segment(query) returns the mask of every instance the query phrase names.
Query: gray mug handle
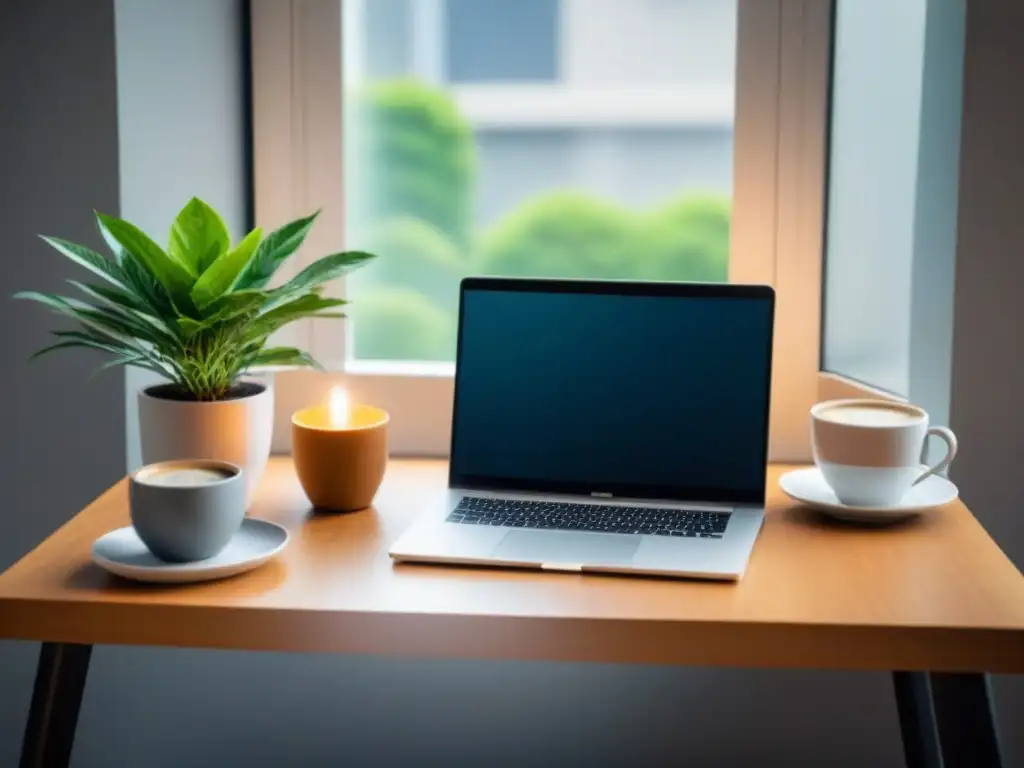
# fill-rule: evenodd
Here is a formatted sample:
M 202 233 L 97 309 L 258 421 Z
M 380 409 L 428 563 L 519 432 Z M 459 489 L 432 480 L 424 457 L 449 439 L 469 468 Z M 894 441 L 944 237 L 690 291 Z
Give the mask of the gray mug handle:
M 934 435 L 940 438 L 946 443 L 947 449 L 946 453 L 942 460 L 933 466 L 932 466 L 915 481 L 914 485 L 918 484 L 929 477 L 944 471 L 951 463 L 955 457 L 958 449 L 958 443 L 955 434 L 949 429 L 945 427 L 931 427 L 928 431 L 926 437 Z

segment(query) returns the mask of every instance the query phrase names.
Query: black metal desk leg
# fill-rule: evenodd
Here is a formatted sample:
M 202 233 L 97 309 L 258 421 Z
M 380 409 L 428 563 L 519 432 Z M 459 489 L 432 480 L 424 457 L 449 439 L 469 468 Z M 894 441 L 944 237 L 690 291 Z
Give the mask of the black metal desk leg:
M 92 649 L 91 645 L 56 643 L 44 643 L 41 648 L 33 694 L 21 755 L 21 768 L 65 768 L 69 765 L 73 742 Z
M 943 768 L 940 752 L 938 733 L 932 703 L 930 687 L 927 673 L 898 671 L 893 673 L 893 678 L 901 730 L 902 741 L 907 768 Z
M 1002 768 L 1003 764 L 988 676 L 981 673 L 930 673 L 930 683 L 945 768 Z

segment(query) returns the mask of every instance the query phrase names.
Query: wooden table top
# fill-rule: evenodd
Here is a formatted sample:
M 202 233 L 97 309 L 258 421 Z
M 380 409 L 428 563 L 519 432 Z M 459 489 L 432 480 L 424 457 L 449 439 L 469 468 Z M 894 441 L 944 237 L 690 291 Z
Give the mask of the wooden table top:
M 117 579 L 90 563 L 90 545 L 100 534 L 128 523 L 126 482 L 117 484 L 0 577 L 0 637 L 103 644 L 135 644 L 265 650 L 386 654 L 405 656 L 534 659 L 770 667 L 1024 672 L 1024 579 L 961 502 L 909 523 L 885 528 L 859 528 L 835 522 L 790 503 L 777 488 L 783 467 L 771 467 L 768 515 L 745 578 L 737 584 L 645 578 L 392 564 L 386 549 L 446 483 L 446 464 L 437 460 L 392 460 L 375 508 L 343 516 L 312 513 L 287 458 L 273 458 L 251 514 L 280 522 L 291 531 L 292 541 L 279 558 L 254 572 L 224 581 L 178 587 L 141 585 Z

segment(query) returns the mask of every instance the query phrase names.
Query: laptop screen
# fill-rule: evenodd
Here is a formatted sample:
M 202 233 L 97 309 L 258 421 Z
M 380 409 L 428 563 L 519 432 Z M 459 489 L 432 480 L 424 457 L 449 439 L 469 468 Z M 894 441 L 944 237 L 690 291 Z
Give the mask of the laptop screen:
M 774 294 L 769 287 L 473 278 L 463 282 L 451 457 L 451 485 L 460 487 L 747 503 L 763 502 L 765 488 Z

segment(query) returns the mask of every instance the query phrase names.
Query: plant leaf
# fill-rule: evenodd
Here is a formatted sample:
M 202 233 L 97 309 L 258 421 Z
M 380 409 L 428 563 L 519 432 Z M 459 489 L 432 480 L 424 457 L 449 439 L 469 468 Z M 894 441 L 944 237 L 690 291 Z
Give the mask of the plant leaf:
M 53 335 L 65 340 L 77 342 L 81 345 L 106 352 L 116 356 L 137 358 L 131 363 L 151 370 L 165 377 L 171 377 L 168 367 L 160 357 L 149 351 L 117 339 L 113 339 L 87 328 L 82 331 L 56 331 Z
M 13 298 L 20 300 L 29 300 L 41 303 L 62 314 L 72 314 L 76 308 L 87 308 L 84 303 L 53 294 L 31 291 L 22 291 L 14 294 Z
M 97 368 L 91 376 L 95 376 L 106 370 L 114 367 L 134 365 L 137 367 L 147 368 L 150 370 L 157 370 L 145 363 L 145 357 L 139 353 L 134 353 L 130 355 L 122 355 L 108 361 Z M 166 371 L 162 375 L 167 376 Z
M 101 366 L 95 373 L 117 365 L 133 365 L 150 370 L 165 378 L 169 378 L 170 374 L 163 366 L 149 358 L 145 353 L 129 347 L 124 348 L 96 340 L 81 332 L 58 332 L 54 333 L 63 340 L 37 351 L 29 358 L 31 360 L 53 351 L 68 348 L 84 348 L 96 350 L 112 355 L 114 358 Z
M 113 348 L 87 340 L 66 340 L 52 344 L 37 351 L 28 360 L 33 360 L 51 352 L 62 349 L 75 348 L 93 349 L 115 355 L 113 359 L 103 364 L 92 374 L 93 376 L 109 368 L 121 365 L 136 365 L 153 371 L 166 378 L 168 375 L 167 371 L 148 363 L 143 356 L 138 353 L 124 354 L 116 352 Z
M 129 344 L 99 337 L 87 331 L 56 331 L 53 335 L 69 343 L 72 342 L 117 355 L 142 354 L 140 350 Z
M 145 302 L 133 293 L 123 289 L 95 283 L 84 284 L 70 279 L 70 283 L 89 295 L 96 295 L 107 302 L 141 314 L 146 314 L 155 319 L 159 319 Z
M 102 308 L 91 307 L 83 302 L 52 294 L 28 291 L 16 294 L 14 298 L 31 300 L 44 304 L 57 312 L 80 322 L 95 334 L 101 335 L 104 341 L 110 341 L 134 347 L 136 338 L 166 349 L 170 345 L 177 345 L 177 341 L 134 318 Z
M 292 347 L 274 347 L 272 348 L 265 348 L 259 351 L 249 359 L 247 367 L 271 365 L 292 365 L 322 369 L 318 362 L 306 352 Z
M 310 216 L 293 221 L 274 231 L 261 242 L 252 258 L 238 277 L 233 287 L 241 289 L 263 288 L 272 277 L 279 266 L 300 247 L 319 212 L 318 211 Z
M 262 236 L 262 229 L 256 228 L 249 233 L 233 250 L 218 257 L 201 275 L 192 288 L 191 297 L 197 308 L 202 311 L 215 300 L 226 294 L 249 263 L 258 247 Z
M 375 258 L 373 254 L 361 251 L 347 251 L 324 256 L 301 271 L 294 277 L 274 292 L 283 298 L 306 292 L 340 276 L 348 272 L 358 268 Z
M 118 286 L 125 287 L 125 278 L 118 264 L 87 247 L 57 238 L 40 236 L 42 240 L 73 261 Z
M 186 340 L 205 329 L 206 325 L 202 322 L 185 316 L 177 318 L 176 323 L 179 330 Z
M 207 306 L 203 317 L 199 319 L 184 317 L 178 317 L 175 325 L 188 337 L 217 325 L 225 325 L 234 320 L 244 319 L 248 320 L 253 319 L 258 311 L 266 302 L 270 294 L 264 291 L 246 290 L 224 295 Z
M 160 364 L 150 360 L 143 354 L 139 353 L 135 353 L 130 355 L 123 355 L 116 357 L 100 366 L 92 375 L 96 375 L 109 368 L 120 366 L 132 366 L 152 371 L 153 372 L 165 379 L 174 380 L 171 372 Z
M 218 257 L 227 252 L 230 246 L 230 238 L 227 228 L 219 214 L 209 205 L 197 197 L 192 197 L 178 214 L 171 228 L 168 249 L 170 256 L 185 266 L 194 275 L 203 275 L 205 271 Z
M 31 361 L 52 352 L 60 349 L 77 347 L 81 348 L 90 347 L 91 345 L 76 341 L 63 341 L 49 345 L 38 350 L 27 359 Z
M 322 311 L 342 306 L 348 303 L 344 300 L 324 298 L 314 293 L 309 293 L 277 306 L 261 315 L 248 327 L 249 337 L 268 334 L 287 324 L 303 317 L 312 316 Z
M 117 294 L 112 294 L 110 298 L 100 292 L 95 291 L 93 286 L 84 285 L 75 281 L 68 281 L 88 296 L 102 302 L 103 306 L 97 307 L 97 311 L 114 316 L 125 326 L 131 328 L 134 336 L 170 353 L 177 351 L 181 347 L 177 325 L 168 326 L 165 320 L 152 317 L 143 310 L 138 310 L 134 304 L 125 304 Z
M 181 345 L 177 335 L 177 327 L 170 328 L 161 320 L 154 319 L 142 313 L 113 304 L 105 306 L 98 306 L 91 309 L 77 310 L 76 315 L 97 322 L 102 323 L 122 334 L 151 344 L 169 353 L 179 350 Z M 77 287 L 89 294 L 87 287 L 76 283 Z
M 126 279 L 131 289 L 150 309 L 154 315 L 162 317 L 176 314 L 176 310 L 169 294 L 143 266 L 131 254 L 126 254 L 123 259 L 122 266 Z
M 163 286 L 177 306 L 184 307 L 191 303 L 190 294 L 192 286 L 195 281 L 195 274 L 183 264 L 172 258 L 144 233 L 131 223 L 98 212 L 96 216 L 102 230 L 117 242 L 123 250 L 121 257 L 123 262 L 129 254 L 137 259 L 138 265 L 145 268 L 155 280 Z
M 239 314 L 254 312 L 262 307 L 272 296 L 272 292 L 257 290 L 243 290 L 229 293 L 219 298 L 207 306 L 207 317 L 215 317 L 222 319 L 233 317 Z
M 92 327 L 98 327 L 110 334 L 123 339 L 129 342 L 140 341 L 146 342 L 162 348 L 172 348 L 177 345 L 177 340 L 163 332 L 150 326 L 130 315 L 101 307 L 73 310 L 74 316 L 80 321 L 88 324 Z

